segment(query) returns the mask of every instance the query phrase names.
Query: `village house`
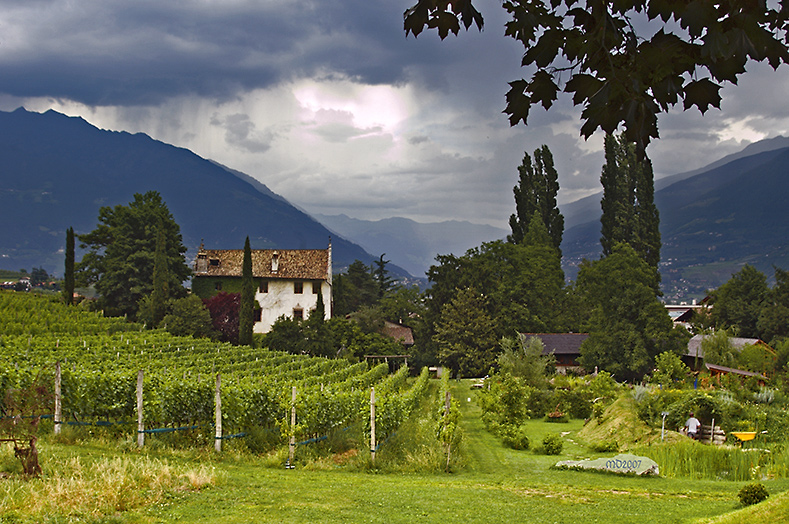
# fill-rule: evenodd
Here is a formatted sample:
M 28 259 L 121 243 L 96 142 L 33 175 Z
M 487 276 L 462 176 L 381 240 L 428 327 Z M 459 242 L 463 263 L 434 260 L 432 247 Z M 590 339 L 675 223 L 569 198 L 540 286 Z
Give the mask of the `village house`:
M 702 345 L 702 341 L 711 335 L 695 335 L 689 341 L 687 347 L 687 352 L 680 357 L 687 366 L 694 371 L 700 371 L 704 363 L 704 351 Z M 776 358 L 774 350 L 769 345 L 763 341 L 755 338 L 729 337 L 729 342 L 736 351 L 741 351 L 748 346 L 752 346 L 758 349 L 768 358 Z
M 537 337 L 543 342 L 544 347 L 543 356 L 554 355 L 556 364 L 556 369 L 558 373 L 566 374 L 568 371 L 577 372 L 582 372 L 584 371 L 578 362 L 580 355 L 580 345 L 589 337 L 588 333 L 525 333 L 526 338 Z
M 326 320 L 331 318 L 332 290 L 332 262 L 331 243 L 327 249 L 303 249 L 299 250 L 263 249 L 251 251 L 253 277 L 255 284 L 255 321 L 253 329 L 254 333 L 267 333 L 278 318 L 283 316 L 295 319 L 306 319 L 312 310 L 317 308 L 319 294 L 323 300 Z M 207 250 L 201 245 L 195 261 L 192 288 L 193 293 L 202 298 L 209 298 L 221 292 L 239 293 L 241 289 L 243 250 Z

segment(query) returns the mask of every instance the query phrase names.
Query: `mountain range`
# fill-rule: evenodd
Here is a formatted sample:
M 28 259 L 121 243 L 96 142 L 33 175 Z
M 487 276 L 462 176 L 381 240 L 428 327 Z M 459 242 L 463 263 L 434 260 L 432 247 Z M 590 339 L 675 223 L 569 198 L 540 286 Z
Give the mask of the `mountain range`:
M 240 249 L 249 235 L 252 248 L 311 249 L 327 247 L 331 237 L 335 269 L 340 269 L 357 259 L 370 263 L 375 257 L 356 244 L 332 233 L 317 221 L 250 177 L 200 157 L 190 151 L 157 141 L 144 134 L 133 134 L 98 129 L 80 118 L 69 117 L 51 110 L 41 114 L 19 109 L 12 112 L 0 112 L 0 213 L 3 225 L 0 229 L 0 268 L 16 270 L 41 266 L 51 273 L 62 275 L 66 228 L 73 226 L 76 234 L 89 232 L 96 227 L 100 207 L 130 203 L 134 194 L 155 190 L 160 193 L 181 229 L 184 243 L 193 257 L 201 243 L 211 249 Z M 389 269 L 396 275 L 407 275 L 404 270 L 393 265 Z
M 0 113 L 0 219 L 0 269 L 43 267 L 52 273 L 61 275 L 66 228 L 72 226 L 79 235 L 95 229 L 100 207 L 129 203 L 135 193 L 158 190 L 181 227 L 184 243 L 193 255 L 201 243 L 210 249 L 239 248 L 248 234 L 253 248 L 321 248 L 332 238 L 335 272 L 357 259 L 369 263 L 384 254 L 395 277 L 423 276 L 438 254 L 460 254 L 484 242 L 506 237 L 508 230 L 461 221 L 421 224 L 405 218 L 365 221 L 344 216 L 309 215 L 252 177 L 146 135 L 100 130 L 80 118 L 68 117 L 57 112 L 35 113 L 21 109 Z M 789 210 L 781 202 L 789 192 L 789 139 L 779 137 L 750 145 L 741 152 L 715 161 L 704 168 L 656 180 L 655 201 L 660 211 L 663 246 L 661 272 L 667 300 L 698 298 L 724 282 L 746 262 L 772 277 L 772 266 L 789 268 Z M 561 207 L 567 224 L 562 245 L 565 274 L 573 280 L 580 260 L 600 258 L 600 193 Z
M 718 287 L 745 264 L 751 264 L 772 279 L 774 266 L 789 268 L 789 250 L 786 245 L 789 234 L 789 209 L 781 203 L 789 192 L 789 139 L 779 137 L 750 146 L 737 155 L 733 155 L 694 172 L 677 175 L 656 183 L 655 202 L 660 212 L 662 244 L 661 271 L 664 292 L 668 300 L 703 297 L 708 290 Z M 599 194 L 589 198 L 596 201 L 596 211 L 577 214 L 579 208 L 589 202 L 576 202 L 574 210 L 568 213 L 570 226 L 565 232 L 562 245 L 564 270 L 570 278 L 574 277 L 578 264 L 583 258 L 596 259 L 600 254 Z M 577 216 L 585 216 L 587 220 L 579 220 Z

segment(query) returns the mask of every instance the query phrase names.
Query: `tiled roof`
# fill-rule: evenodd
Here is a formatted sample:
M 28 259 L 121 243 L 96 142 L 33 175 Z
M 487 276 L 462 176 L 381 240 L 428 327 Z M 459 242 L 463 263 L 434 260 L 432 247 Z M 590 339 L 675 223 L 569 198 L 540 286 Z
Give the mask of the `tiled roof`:
M 553 334 L 537 333 L 525 333 L 524 335 L 528 338 L 535 336 L 541 339 L 545 347 L 543 355 L 554 354 L 559 354 L 580 355 L 580 345 L 590 336 L 586 333 L 557 333 Z
M 253 278 L 327 280 L 330 273 L 330 249 L 316 250 L 266 250 L 251 250 Z M 194 276 L 233 276 L 240 277 L 242 273 L 243 250 L 199 250 L 194 269 Z
M 385 321 L 384 326 L 381 333 L 400 342 L 405 345 L 414 345 L 414 340 L 411 328 L 396 323 Z

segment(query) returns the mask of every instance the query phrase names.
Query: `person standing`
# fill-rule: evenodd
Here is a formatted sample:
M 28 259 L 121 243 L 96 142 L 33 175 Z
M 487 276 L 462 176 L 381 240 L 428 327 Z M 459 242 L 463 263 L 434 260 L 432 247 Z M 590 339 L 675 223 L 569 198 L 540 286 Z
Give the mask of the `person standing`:
M 700 426 L 700 422 L 696 417 L 695 419 L 694 413 L 690 413 L 690 416 L 686 422 L 685 427 L 686 432 L 689 437 L 695 440 L 698 438 L 698 431 Z

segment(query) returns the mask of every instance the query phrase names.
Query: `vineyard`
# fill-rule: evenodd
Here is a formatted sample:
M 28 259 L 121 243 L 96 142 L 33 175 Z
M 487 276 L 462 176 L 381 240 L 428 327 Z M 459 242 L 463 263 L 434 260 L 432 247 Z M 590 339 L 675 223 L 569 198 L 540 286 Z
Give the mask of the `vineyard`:
M 141 326 L 61 304 L 55 299 L 20 293 L 0 292 L 0 384 L 3 392 L 41 385 L 54 397 L 56 363 L 61 363 L 60 397 L 62 406 L 61 424 L 115 426 L 137 434 L 137 375 L 142 370 L 143 416 L 146 432 L 213 426 L 215 422 L 215 399 L 216 375 L 221 375 L 221 438 L 237 437 L 262 428 L 284 435 L 290 434 L 301 440 L 320 437 L 355 424 L 370 431 L 370 389 L 375 387 L 375 432 L 380 443 L 398 428 L 426 392 L 429 377 L 425 368 L 416 380 L 409 380 L 407 367 L 390 374 L 388 364 L 377 365 L 289 354 L 270 349 L 256 349 L 188 337 L 175 337 L 162 330 L 145 330 Z M 3 394 L 1 409 L 6 417 L 17 415 Z M 296 424 L 291 428 L 291 411 L 295 404 Z M 52 409 L 46 413 L 24 414 L 52 417 Z M 292 401 L 293 388 L 298 393 Z

